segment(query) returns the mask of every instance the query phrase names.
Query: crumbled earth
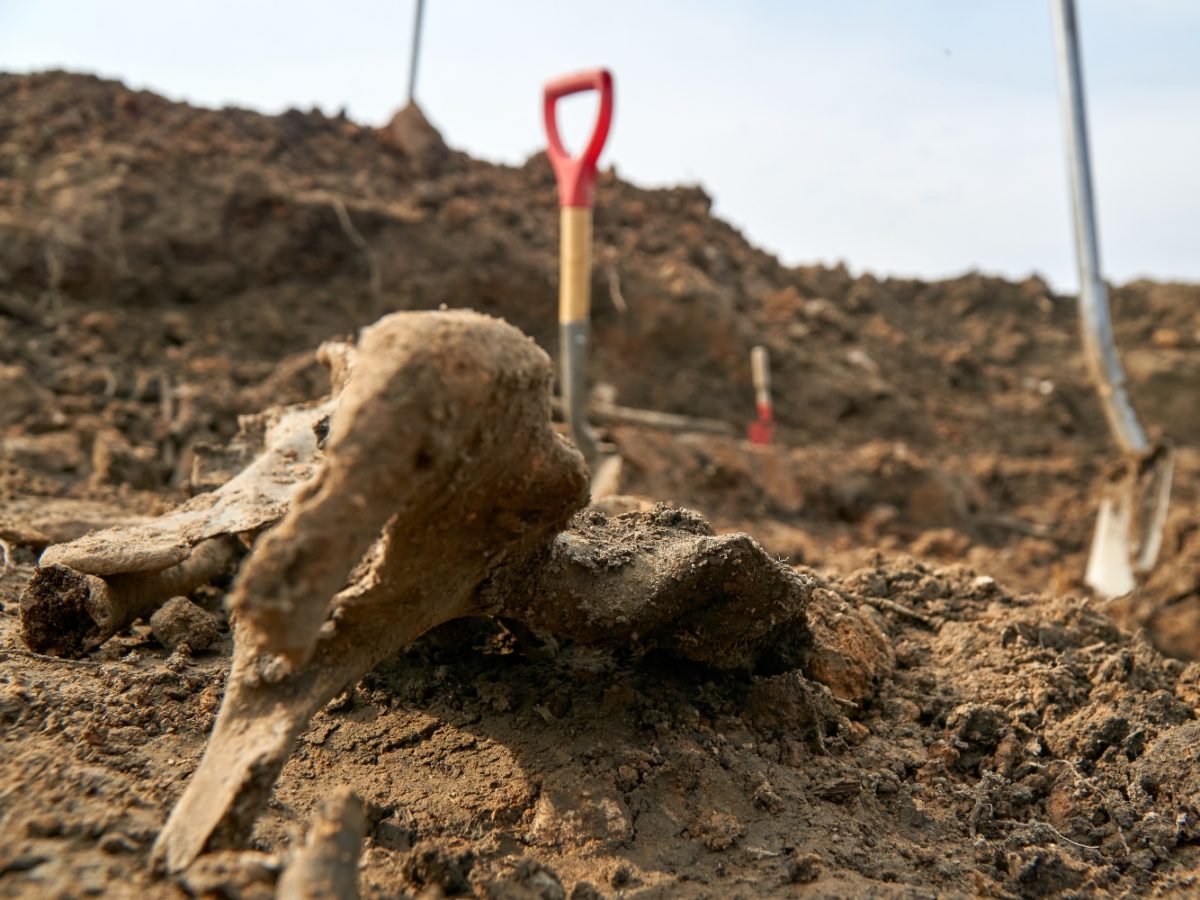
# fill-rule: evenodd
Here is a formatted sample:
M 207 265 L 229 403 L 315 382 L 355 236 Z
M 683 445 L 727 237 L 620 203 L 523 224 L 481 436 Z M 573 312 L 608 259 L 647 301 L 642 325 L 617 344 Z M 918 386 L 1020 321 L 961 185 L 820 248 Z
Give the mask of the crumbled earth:
M 269 117 L 242 110 L 204 111 L 83 75 L 0 75 L 0 835 L 0 896 L 267 896 L 321 799 L 346 784 L 366 802 L 371 817 L 360 870 L 364 896 L 876 896 L 1192 895 L 1200 830 L 1200 663 L 1200 451 L 1200 286 L 1138 282 L 1114 290 L 1114 315 L 1135 402 L 1151 428 L 1178 446 L 1176 485 L 1161 564 L 1138 592 L 1108 605 L 1088 598 L 1081 582 L 1098 485 L 1115 458 L 1079 352 L 1073 304 L 1035 277 L 1017 284 L 976 274 L 938 283 L 850 275 L 844 268 L 786 268 L 711 215 L 701 189 L 643 190 L 603 172 L 597 194 L 593 378 L 620 404 L 744 424 L 754 416 L 748 349 L 769 346 L 780 429 L 768 448 L 725 437 L 614 426 L 605 434 L 623 456 L 621 491 L 696 508 L 722 530 L 743 530 L 826 584 L 809 615 L 817 652 L 804 674 L 784 666 L 724 674 L 660 651 L 600 650 L 544 641 L 488 619 L 449 624 L 379 668 L 316 717 L 291 759 L 249 849 L 207 857 L 176 884 L 148 870 L 149 846 L 198 761 L 222 695 L 230 653 L 224 579 L 191 595 L 211 645 L 164 648 L 143 622 L 79 661 L 34 655 L 20 643 L 16 600 L 42 548 L 99 527 L 136 523 L 214 485 L 202 462 L 238 432 L 238 416 L 321 396 L 329 384 L 312 351 L 397 309 L 471 307 L 507 318 L 555 353 L 557 221 L 552 174 L 543 155 L 518 168 L 491 166 L 447 148 L 415 109 L 379 131 L 315 111 Z M 820 655 L 822 634 L 854 656 Z

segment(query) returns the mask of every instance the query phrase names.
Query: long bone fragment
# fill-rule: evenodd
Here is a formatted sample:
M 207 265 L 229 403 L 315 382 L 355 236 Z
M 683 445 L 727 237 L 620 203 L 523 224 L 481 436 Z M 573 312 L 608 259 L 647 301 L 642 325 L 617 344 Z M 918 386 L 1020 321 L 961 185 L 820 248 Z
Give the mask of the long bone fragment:
M 207 848 L 240 843 L 262 807 L 294 741 L 314 712 L 381 661 L 436 624 L 477 611 L 476 589 L 492 575 L 540 550 L 586 501 L 588 478 L 581 456 L 550 428 L 548 357 L 514 327 L 475 313 L 395 313 L 363 331 L 355 364 L 332 419 L 325 458 L 316 475 L 299 490 L 282 522 L 262 539 L 246 563 L 229 600 L 236 618 L 235 651 L 227 692 L 204 757 L 155 844 L 156 857 L 171 871 L 181 870 Z M 352 586 L 333 598 L 358 566 Z
M 349 788 L 342 787 L 322 802 L 313 817 L 306 840 L 280 878 L 276 893 L 276 900 L 355 900 L 359 897 L 358 882 L 359 855 L 367 824 L 365 812 L 361 802 Z
M 480 599 L 487 613 L 515 620 L 532 629 L 587 644 L 646 650 L 653 649 L 722 669 L 750 669 L 769 655 L 799 661 L 806 648 L 805 612 L 814 584 L 812 579 L 772 560 L 757 542 L 744 533 L 715 536 L 709 523 L 694 512 L 660 505 L 652 511 L 610 517 L 592 508 L 577 514 L 568 530 L 558 534 L 546 551 L 486 584 Z
M 244 455 L 254 460 L 220 489 L 194 497 L 173 512 L 141 525 L 106 529 L 45 549 L 36 572 L 21 594 L 20 606 L 23 637 L 33 650 L 76 657 L 99 645 L 139 617 L 147 616 L 173 595 L 186 593 L 224 571 L 240 554 L 236 535 L 255 532 L 281 518 L 297 485 L 309 479 L 317 468 L 320 454 L 315 426 L 331 413 L 333 400 L 318 405 L 277 409 L 244 420 L 240 446 Z M 326 353 L 337 378 L 347 361 L 332 347 Z
M 171 597 L 188 593 L 226 571 L 240 555 L 242 549 L 236 538 L 227 534 L 203 540 L 179 563 L 160 570 L 100 576 L 83 572 L 57 563 L 40 565 L 22 592 L 20 600 L 22 635 L 30 649 L 65 657 L 77 657 L 96 647 L 139 618 L 147 617 Z
M 334 410 L 324 457 L 314 475 L 295 492 L 285 517 L 255 547 L 229 597 L 235 618 L 235 650 L 226 695 L 204 758 L 155 843 L 155 856 L 168 870 L 180 871 L 205 850 L 236 845 L 248 835 L 299 733 L 325 702 L 425 631 L 447 620 L 480 613 L 500 615 L 582 641 L 655 647 L 721 667 L 745 667 L 780 638 L 803 645 L 803 614 L 811 589 L 808 579 L 773 561 L 746 535 L 715 536 L 698 516 L 668 508 L 610 519 L 594 511 L 582 514 L 561 531 L 586 501 L 588 478 L 580 455 L 550 428 L 550 361 L 533 343 L 505 323 L 472 313 L 397 313 L 364 330 L 351 374 Z

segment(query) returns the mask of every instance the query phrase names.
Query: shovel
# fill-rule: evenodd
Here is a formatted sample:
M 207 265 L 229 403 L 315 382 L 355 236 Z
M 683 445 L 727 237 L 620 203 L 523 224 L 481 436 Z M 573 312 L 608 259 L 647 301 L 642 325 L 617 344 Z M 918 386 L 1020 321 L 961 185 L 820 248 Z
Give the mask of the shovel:
M 592 471 L 593 497 L 614 492 L 619 474 L 620 458 L 611 452 L 603 452 L 586 418 L 587 386 L 586 370 L 590 324 L 591 248 L 596 165 L 609 132 L 613 107 L 613 79 L 607 69 L 596 69 L 565 76 L 548 82 L 544 88 L 543 111 L 548 144 L 548 156 L 557 181 L 560 209 L 560 295 L 559 308 L 561 379 L 566 418 L 575 441 Z M 571 157 L 562 144 L 557 125 L 557 101 L 563 97 L 590 90 L 599 91 L 599 111 L 590 140 L 580 157 Z
M 1137 585 L 1136 576 L 1149 572 L 1160 551 L 1168 508 L 1174 460 L 1173 449 L 1162 443 L 1151 444 L 1139 423 L 1126 391 L 1126 379 L 1114 342 L 1107 291 L 1100 273 L 1099 250 L 1093 200 L 1082 74 L 1074 0 L 1051 0 L 1057 49 L 1061 102 L 1066 134 L 1074 216 L 1074 233 L 1080 281 L 1079 307 L 1085 356 L 1111 431 L 1124 457 L 1102 497 L 1084 581 L 1102 596 L 1110 598 L 1129 593 Z
M 758 345 L 751 349 L 751 366 L 758 418 L 747 427 L 749 442 L 756 444 L 770 444 L 775 430 L 775 425 L 770 388 L 768 351 L 765 346 Z

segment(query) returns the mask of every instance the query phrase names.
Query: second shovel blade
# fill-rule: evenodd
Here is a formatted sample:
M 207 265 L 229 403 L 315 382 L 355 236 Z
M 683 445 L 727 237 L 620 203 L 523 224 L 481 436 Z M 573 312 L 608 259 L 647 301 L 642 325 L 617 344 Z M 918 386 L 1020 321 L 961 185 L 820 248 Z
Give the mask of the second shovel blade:
M 1135 495 L 1139 502 L 1132 538 L 1136 553 L 1134 568 L 1138 574 L 1145 574 L 1153 568 L 1161 549 L 1170 498 L 1174 464 L 1174 453 L 1172 447 L 1159 445 L 1137 468 Z
M 1131 592 L 1136 584 L 1132 566 L 1129 534 L 1132 515 L 1134 485 L 1128 478 L 1111 487 L 1109 495 L 1102 499 L 1086 568 L 1085 583 L 1104 598 L 1114 598 Z

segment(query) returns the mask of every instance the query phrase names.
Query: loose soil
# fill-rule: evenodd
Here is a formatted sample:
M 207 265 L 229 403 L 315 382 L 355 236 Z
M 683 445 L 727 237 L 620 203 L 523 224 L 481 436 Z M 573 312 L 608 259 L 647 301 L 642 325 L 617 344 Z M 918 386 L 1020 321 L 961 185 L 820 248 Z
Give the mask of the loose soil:
M 312 351 L 395 310 L 469 307 L 503 317 L 556 352 L 557 211 L 553 177 L 543 155 L 516 169 L 485 164 L 449 149 L 412 108 L 378 131 L 320 112 L 201 111 L 92 77 L 0 75 L 0 436 L 0 896 L 266 896 L 322 797 L 347 784 L 369 805 L 361 876 L 364 896 L 997 896 L 1191 894 L 1200 870 L 1196 707 L 1200 700 L 1200 417 L 1200 286 L 1135 282 L 1113 290 L 1115 325 L 1139 411 L 1180 453 L 1161 565 L 1135 594 L 1108 605 L 1088 597 L 1081 580 L 1098 487 L 1115 458 L 1079 352 L 1073 303 L 1034 277 L 1018 284 L 976 274 L 938 283 L 850 275 L 844 268 L 785 267 L 714 217 L 702 189 L 642 190 L 603 172 L 597 194 L 593 375 L 599 393 L 623 405 L 723 420 L 741 430 L 753 414 L 749 348 L 769 346 L 780 427 L 774 444 L 617 426 L 605 435 L 623 455 L 622 492 L 699 509 L 721 531 L 744 531 L 825 585 L 809 616 L 815 639 L 865 617 L 887 637 L 866 701 L 834 702 L 837 673 L 775 667 L 723 673 L 658 650 L 549 644 L 486 619 L 449 624 L 375 670 L 317 716 L 290 759 L 248 853 L 211 855 L 176 882 L 148 870 L 149 846 L 198 761 L 221 698 L 232 646 L 223 610 L 227 578 L 192 594 L 224 629 L 207 652 L 166 651 L 141 622 L 80 661 L 32 655 L 20 640 L 17 597 L 46 545 L 169 510 L 210 484 L 206 449 L 232 439 L 242 415 L 322 396 L 329 382 Z

